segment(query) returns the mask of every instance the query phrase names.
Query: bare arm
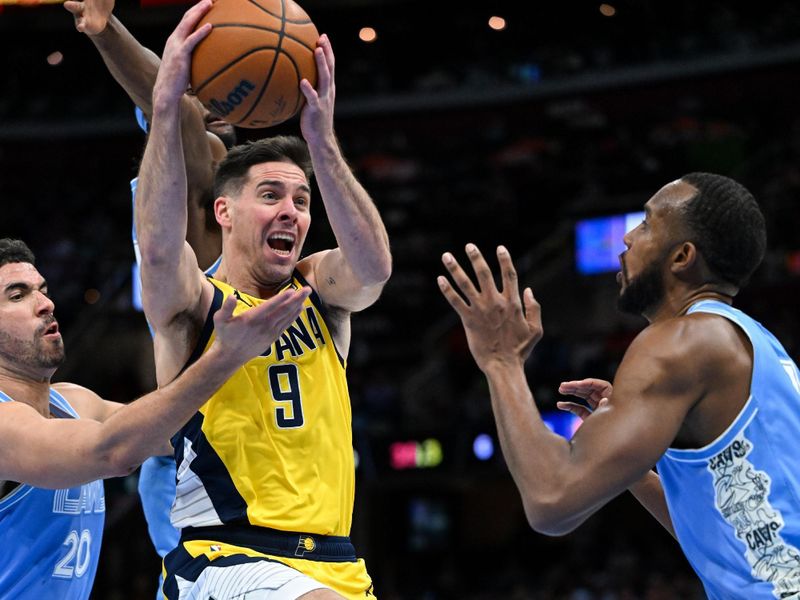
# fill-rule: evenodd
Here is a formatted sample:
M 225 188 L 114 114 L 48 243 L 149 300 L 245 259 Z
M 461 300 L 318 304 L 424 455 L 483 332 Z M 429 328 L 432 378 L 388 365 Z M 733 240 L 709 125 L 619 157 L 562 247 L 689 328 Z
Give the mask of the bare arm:
M 542 420 L 524 375 L 524 361 L 542 334 L 540 310 L 529 288 L 524 291 L 524 307 L 520 300 L 514 268 L 506 249 L 498 249 L 503 285 L 503 292 L 497 291 L 488 266 L 476 248 L 470 244 L 468 252 L 480 286 L 478 291 L 451 255 L 445 255 L 445 264 L 467 300 L 462 300 L 445 278 L 438 279 L 441 290 L 462 319 L 473 356 L 487 378 L 502 449 L 518 488 L 531 526 L 542 533 L 560 535 L 571 531 L 603 505 L 644 476 L 657 461 L 678 433 L 686 413 L 697 400 L 694 375 L 686 357 L 692 354 L 691 340 L 684 339 L 684 328 L 652 325 L 634 341 L 619 369 L 614 384 L 614 397 L 588 419 L 570 442 L 548 431 Z M 677 346 L 678 337 L 685 344 Z
M 235 297 L 229 297 L 215 316 L 217 337 L 209 350 L 172 383 L 114 411 L 103 424 L 88 418 L 74 419 L 45 419 L 28 405 L 16 402 L 5 403 L 0 408 L 0 480 L 9 480 L 47 488 L 69 487 L 97 479 L 128 474 L 150 455 L 170 453 L 167 441 L 244 362 L 259 354 L 274 341 L 299 314 L 310 288 L 282 293 L 234 318 Z M 71 385 L 69 397 L 76 402 L 101 407 L 104 401 L 88 390 Z
M 180 131 L 181 101 L 188 77 L 190 57 L 194 46 L 210 32 L 210 25 L 192 33 L 195 25 L 212 4 L 205 0 L 189 9 L 167 42 L 164 61 L 160 68 L 154 92 L 153 115 L 150 134 L 142 162 L 135 216 L 142 262 L 143 302 L 148 319 L 158 331 L 168 327 L 179 313 L 188 312 L 196 316 L 202 312 L 201 296 L 204 289 L 204 282 L 195 254 L 185 241 L 187 229 L 187 182 L 185 165 L 182 159 L 182 142 Z
M 156 54 L 141 44 L 113 14 L 114 0 L 67 0 L 63 5 L 74 16 L 76 29 L 87 35 L 99 52 L 110 73 L 131 99 L 151 121 L 153 110 L 153 92 L 161 60 Z M 186 163 L 189 193 L 194 197 L 212 188 L 213 181 L 212 154 L 206 136 L 203 114 L 199 104 L 195 99 L 185 96 L 181 100 L 181 129 L 184 157 Z
M 572 395 L 580 397 L 587 401 L 588 407 L 574 402 L 561 401 L 557 403 L 558 408 L 572 413 L 584 420 L 590 417 L 592 412 L 608 403 L 613 391 L 612 383 L 599 379 L 589 378 L 581 380 L 564 382 L 559 386 L 559 393 L 566 395 Z M 658 474 L 651 470 L 641 479 L 631 485 L 628 489 L 646 510 L 676 539 L 676 536 L 662 486 Z
M 319 83 L 316 91 L 306 79 L 301 82 L 301 89 L 307 101 L 301 116 L 301 129 L 308 144 L 317 181 L 331 226 L 339 248 L 312 257 L 313 280 L 323 302 L 351 312 L 361 310 L 372 304 L 378 297 L 391 272 L 391 257 L 387 233 L 378 211 L 368 193 L 353 175 L 342 154 L 333 130 L 333 117 L 335 94 L 334 68 L 335 60 L 329 39 L 323 34 L 315 52 Z

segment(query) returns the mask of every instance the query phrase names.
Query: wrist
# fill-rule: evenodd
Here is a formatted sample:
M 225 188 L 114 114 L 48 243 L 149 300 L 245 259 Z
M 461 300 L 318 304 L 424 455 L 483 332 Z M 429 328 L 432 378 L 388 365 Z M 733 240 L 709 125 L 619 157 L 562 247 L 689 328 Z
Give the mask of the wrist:
M 103 29 L 96 33 L 87 33 L 87 36 L 97 43 L 102 43 L 116 34 L 116 26 L 118 22 L 115 16 L 112 13 L 107 19 Z
M 342 157 L 339 145 L 335 135 L 332 130 L 330 133 L 313 140 L 307 141 L 309 152 L 314 160 L 330 161 Z
M 221 343 L 216 339 L 205 353 L 204 357 L 208 363 L 207 367 L 218 371 L 223 374 L 232 374 L 244 361 L 237 358 L 235 353 L 223 348 Z
M 506 379 L 515 374 L 524 373 L 524 360 L 516 356 L 511 356 L 507 357 L 493 357 L 479 365 L 481 369 L 488 378 L 497 378 Z

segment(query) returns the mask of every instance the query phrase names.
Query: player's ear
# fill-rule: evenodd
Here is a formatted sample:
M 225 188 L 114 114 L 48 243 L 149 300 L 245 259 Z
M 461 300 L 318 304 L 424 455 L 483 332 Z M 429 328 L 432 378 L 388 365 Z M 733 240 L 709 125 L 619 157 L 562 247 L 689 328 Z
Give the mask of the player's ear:
M 234 203 L 230 197 L 226 196 L 219 196 L 214 202 L 214 212 L 217 223 L 223 228 L 230 228 L 232 221 L 232 213 L 234 209 Z
M 693 242 L 685 241 L 674 248 L 671 254 L 671 260 L 670 267 L 672 272 L 676 275 L 690 270 L 698 266 L 699 253 L 696 245 Z

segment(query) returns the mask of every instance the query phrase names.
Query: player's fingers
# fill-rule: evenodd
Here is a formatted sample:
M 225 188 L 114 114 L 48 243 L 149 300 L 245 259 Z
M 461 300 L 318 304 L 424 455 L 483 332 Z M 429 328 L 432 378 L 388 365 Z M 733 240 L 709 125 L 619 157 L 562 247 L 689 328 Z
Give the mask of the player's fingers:
M 324 94 L 330 87 L 331 83 L 331 73 L 330 68 L 327 62 L 324 50 L 320 45 L 314 50 L 314 56 L 317 68 L 317 73 L 318 77 L 317 88 L 320 94 Z
M 311 289 L 306 286 L 297 290 L 287 290 L 278 294 L 269 300 L 261 304 L 254 309 L 253 317 L 258 318 L 267 315 L 277 323 L 285 323 L 284 328 L 296 319 L 302 309 L 303 304 L 306 298 L 310 295 Z
M 303 309 L 303 303 L 310 293 L 310 288 L 306 287 L 299 290 L 293 291 L 280 307 L 270 313 L 273 326 L 280 332 L 282 332 L 298 319 Z
M 586 398 L 593 393 L 594 390 L 589 380 L 585 379 L 581 380 L 575 380 L 561 383 L 559 387 L 559 392 L 563 394 L 575 395 L 582 398 Z
M 189 52 L 193 51 L 199 42 L 206 38 L 211 31 L 213 27 L 211 23 L 205 23 L 186 38 L 186 47 Z
M 491 271 L 482 254 L 475 244 L 469 243 L 464 247 L 469 258 L 477 278 L 480 289 L 484 292 L 492 290 L 496 291 L 496 287 L 494 281 Z
M 573 381 L 566 382 L 562 382 L 559 386 L 558 391 L 561 395 L 570 395 L 585 398 L 589 395 L 590 391 L 578 384 L 581 382 Z
M 591 415 L 591 411 L 585 407 L 579 404 L 571 402 L 559 401 L 556 404 L 557 408 L 562 411 L 569 412 L 575 415 L 584 420 Z
M 536 300 L 530 287 L 527 287 L 523 292 L 523 298 L 525 317 L 530 329 L 541 330 L 541 306 Z
M 84 11 L 84 3 L 74 0 L 66 0 L 63 5 L 65 9 L 76 17 L 82 15 Z
M 462 293 L 471 301 L 478 293 L 470 278 L 464 271 L 451 253 L 447 252 L 442 255 L 442 261 Z
M 179 23 L 175 31 L 180 33 L 184 38 L 189 36 L 189 34 L 196 26 L 199 21 L 210 9 L 213 4 L 211 0 L 201 0 L 186 12 Z
M 232 294 L 226 297 L 217 313 L 218 317 L 221 321 L 226 322 L 232 318 L 234 310 L 236 306 L 237 302 L 236 297 Z
M 506 298 L 516 305 L 521 304 L 518 287 L 518 279 L 517 272 L 512 260 L 509 252 L 506 247 L 501 245 L 497 248 L 496 252 L 500 268 L 502 280 L 502 293 Z
M 468 309 L 468 306 L 457 292 L 452 287 L 446 277 L 440 275 L 437 279 L 438 286 L 448 302 L 458 315 L 463 318 L 464 315 Z
M 300 83 L 300 89 L 304 96 L 308 104 L 316 108 L 319 103 L 319 98 L 317 92 L 308 80 L 304 78 Z
M 319 45 L 323 50 L 331 81 L 335 81 L 335 58 L 330 39 L 327 34 L 323 34 L 320 38 Z

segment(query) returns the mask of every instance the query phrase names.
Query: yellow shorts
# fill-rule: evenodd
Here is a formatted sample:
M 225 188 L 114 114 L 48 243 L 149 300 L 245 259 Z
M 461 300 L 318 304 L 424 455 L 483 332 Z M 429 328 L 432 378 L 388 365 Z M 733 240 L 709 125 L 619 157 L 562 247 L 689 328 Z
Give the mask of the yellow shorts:
M 166 600 L 177 600 L 181 598 L 178 582 L 194 582 L 199 580 L 207 567 L 229 567 L 262 561 L 283 564 L 335 591 L 349 600 L 374 600 L 373 586 L 363 559 L 357 559 L 350 553 L 339 556 L 338 547 L 330 545 L 327 540 L 347 540 L 347 538 L 335 538 L 305 534 L 285 534 L 281 532 L 272 532 L 278 534 L 282 543 L 272 544 L 273 539 L 265 539 L 258 527 L 222 527 L 206 528 L 202 533 L 214 533 L 207 539 L 197 539 L 200 535 L 183 535 L 179 546 L 164 558 L 164 593 Z M 327 548 L 333 548 L 334 553 L 326 553 Z M 306 585 L 298 581 L 294 585 Z M 255 535 L 260 543 L 255 544 Z M 236 535 L 244 531 L 247 535 Z M 241 543 L 228 543 L 235 540 Z M 249 591 L 243 588 L 240 593 Z

